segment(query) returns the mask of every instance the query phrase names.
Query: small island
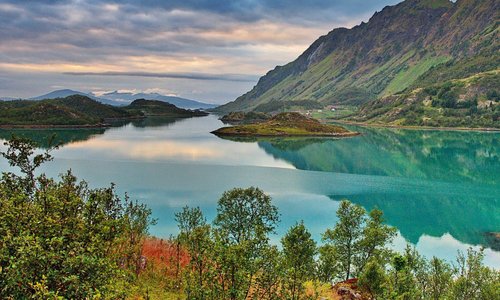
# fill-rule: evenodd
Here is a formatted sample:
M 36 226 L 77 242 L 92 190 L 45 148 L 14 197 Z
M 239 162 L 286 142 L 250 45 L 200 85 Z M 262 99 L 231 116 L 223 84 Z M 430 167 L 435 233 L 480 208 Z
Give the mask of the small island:
M 207 116 L 209 114 L 207 112 L 200 110 L 191 110 L 180 108 L 174 105 L 167 102 L 156 100 L 137 99 L 127 106 L 123 107 L 126 111 L 132 114 L 136 115 L 153 116 L 172 117 L 179 118 L 186 118 L 203 116 Z
M 276 115 L 266 121 L 260 123 L 240 125 L 229 127 L 224 127 L 211 132 L 212 134 L 223 137 L 227 136 L 240 137 L 272 137 L 276 136 L 289 137 L 297 136 L 306 137 L 347 137 L 359 135 L 359 133 L 350 131 L 342 127 L 328 124 L 323 124 L 317 120 L 306 117 L 299 113 L 293 112 L 284 112 Z
M 266 121 L 270 119 L 271 115 L 266 113 L 258 112 L 247 112 L 247 113 L 238 111 L 240 112 L 231 112 L 225 115 L 218 120 L 221 120 L 223 123 L 228 124 L 245 124 L 258 123 Z

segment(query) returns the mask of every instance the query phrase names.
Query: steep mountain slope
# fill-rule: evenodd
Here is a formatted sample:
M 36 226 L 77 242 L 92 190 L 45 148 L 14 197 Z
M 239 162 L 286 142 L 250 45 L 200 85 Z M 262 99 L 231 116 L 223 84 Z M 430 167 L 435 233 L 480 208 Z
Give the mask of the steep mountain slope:
M 336 29 L 318 39 L 300 56 L 294 62 L 276 68 L 261 78 L 256 86 L 249 92 L 232 102 L 218 108 L 220 112 L 253 110 L 272 112 L 298 106 L 309 108 L 331 104 L 342 104 L 359 105 L 399 93 L 454 79 L 466 78 L 478 73 L 493 71 L 499 68 L 499 17 L 500 3 L 496 0 L 459 0 L 454 3 L 447 0 L 407 0 L 397 5 L 387 7 L 373 16 L 368 23 L 363 23 L 351 29 Z

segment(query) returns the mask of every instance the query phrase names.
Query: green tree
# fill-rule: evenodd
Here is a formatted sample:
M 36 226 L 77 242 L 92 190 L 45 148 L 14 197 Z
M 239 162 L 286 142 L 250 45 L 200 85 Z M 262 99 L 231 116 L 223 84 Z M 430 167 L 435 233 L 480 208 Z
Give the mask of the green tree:
M 123 201 L 117 196 L 113 186 L 101 189 L 89 189 L 85 182 L 78 182 L 76 177 L 69 172 L 63 175 L 59 182 L 44 175 L 35 176 L 36 167 L 51 158 L 48 153 L 35 155 L 35 143 L 17 139 L 6 143 L 10 147 L 4 155 L 12 166 L 18 166 L 26 176 L 21 176 L 11 173 L 3 172 L 0 185 L 0 298 L 5 299 L 47 298 L 62 297 L 72 299 L 82 299 L 98 297 L 123 297 L 127 292 L 120 289 L 118 283 L 128 278 L 132 280 L 137 262 L 130 262 L 129 258 L 136 258 L 141 255 L 130 251 L 136 251 L 147 233 L 147 227 L 153 222 L 150 218 L 150 210 L 143 206 L 130 202 L 127 198 Z
M 269 239 L 268 235 L 274 231 L 279 219 L 278 210 L 271 202 L 271 198 L 258 188 L 251 187 L 246 189 L 236 188 L 225 192 L 218 202 L 217 215 L 214 221 L 214 226 L 216 242 L 219 246 L 219 259 L 218 264 L 225 270 L 221 270 L 224 275 L 224 281 L 228 286 L 223 288 L 228 290 L 230 299 L 245 299 L 249 293 L 256 275 L 260 268 L 260 258 L 264 250 L 268 247 Z
M 180 242 L 187 250 L 190 255 L 190 263 L 185 275 L 187 283 L 186 293 L 189 299 L 204 299 L 210 290 L 207 286 L 210 285 L 210 277 L 209 273 L 210 265 L 210 251 L 213 247 L 213 243 L 210 236 L 210 225 L 208 225 L 204 216 L 199 207 L 194 208 L 184 207 L 183 210 L 175 215 L 180 232 L 178 238 Z
M 392 271 L 392 276 L 389 277 L 388 299 L 408 300 L 421 299 L 423 296 L 424 291 L 422 286 L 419 287 L 416 276 L 416 271 L 421 265 L 420 259 L 423 259 L 416 250 L 408 245 L 404 254 L 397 253 L 393 255 L 391 263 Z
M 337 212 L 338 221 L 333 229 L 327 229 L 323 236 L 323 240 L 327 245 L 331 245 L 334 249 L 331 253 L 336 255 L 335 259 L 337 260 L 340 265 L 340 276 L 346 280 L 351 277 L 353 265 L 355 261 L 356 256 L 360 254 L 361 249 L 360 245 L 363 235 L 363 227 L 366 217 L 365 218 L 366 211 L 360 206 L 353 204 L 346 200 L 340 201 L 340 206 Z
M 396 229 L 388 225 L 384 224 L 383 213 L 380 209 L 374 209 L 369 213 L 369 217 L 365 227 L 363 228 L 362 237 L 358 245 L 360 254 L 356 258 L 355 263 L 357 275 L 361 273 L 365 265 L 370 259 L 374 258 L 381 261 L 390 256 L 390 250 L 386 247 L 393 240 L 396 235 Z
M 366 265 L 364 269 L 359 278 L 358 285 L 362 288 L 366 290 L 370 294 L 372 299 L 376 299 L 380 297 L 384 294 L 384 288 L 386 281 L 386 276 L 385 271 L 382 265 L 375 259 L 371 259 Z
M 262 251 L 261 262 L 259 263 L 260 267 L 259 273 L 255 280 L 254 291 L 250 298 L 255 299 L 279 300 L 283 299 L 283 289 L 284 281 L 286 277 L 284 257 L 283 252 L 279 250 L 276 246 L 272 245 L 267 247 Z
M 444 261 L 435 257 L 433 257 L 430 262 L 429 279 L 429 287 L 428 291 L 430 295 L 430 299 L 436 300 L 443 299 L 449 289 L 450 285 L 452 281 L 452 271 L 450 266 Z
M 451 294 L 452 298 L 460 300 L 465 299 L 479 300 L 480 299 L 500 299 L 499 284 L 498 284 L 500 277 L 498 271 L 491 270 L 483 265 L 484 253 L 483 249 L 476 251 L 469 247 L 466 254 L 459 251 L 457 258 L 457 264 L 455 267 L 455 275 L 457 278 L 454 282 Z
M 307 280 L 312 278 L 314 274 L 315 263 L 314 257 L 316 253 L 316 243 L 311 237 L 311 233 L 305 228 L 303 221 L 302 221 L 289 229 L 288 233 L 281 239 L 285 261 L 287 289 L 289 293 L 289 299 L 295 300 L 302 298 L 303 290 L 303 283 Z

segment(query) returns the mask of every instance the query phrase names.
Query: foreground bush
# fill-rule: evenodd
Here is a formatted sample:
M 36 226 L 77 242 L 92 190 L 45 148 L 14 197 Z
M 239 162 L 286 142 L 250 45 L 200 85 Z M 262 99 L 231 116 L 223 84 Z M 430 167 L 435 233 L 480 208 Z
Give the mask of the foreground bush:
M 144 206 L 130 201 L 127 197 L 123 200 L 117 196 L 113 186 L 100 189 L 90 189 L 84 181 L 80 181 L 69 171 L 58 180 L 48 178 L 44 175 L 35 176 L 36 168 L 52 158 L 48 152 L 35 155 L 35 144 L 27 140 L 13 138 L 4 144 L 10 148 L 2 154 L 9 162 L 11 166 L 20 168 L 20 174 L 4 172 L 0 181 L 0 299 L 57 298 L 79 299 L 122 298 L 126 293 L 120 286 L 133 279 L 139 269 L 141 245 L 150 223 L 150 210 Z

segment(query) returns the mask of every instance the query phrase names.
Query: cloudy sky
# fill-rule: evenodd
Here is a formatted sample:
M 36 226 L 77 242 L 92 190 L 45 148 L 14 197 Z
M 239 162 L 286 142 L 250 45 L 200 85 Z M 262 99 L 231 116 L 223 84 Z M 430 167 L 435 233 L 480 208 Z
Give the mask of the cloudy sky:
M 254 86 L 258 78 L 277 65 L 282 65 L 295 59 L 318 37 L 337 27 L 351 27 L 369 19 L 372 14 L 387 5 L 394 5 L 399 0 L 149 0 L 0 0 L 0 97 L 28 97 L 38 95 L 57 89 L 65 88 L 98 93 L 115 90 L 153 91 L 216 103 L 231 101 Z

